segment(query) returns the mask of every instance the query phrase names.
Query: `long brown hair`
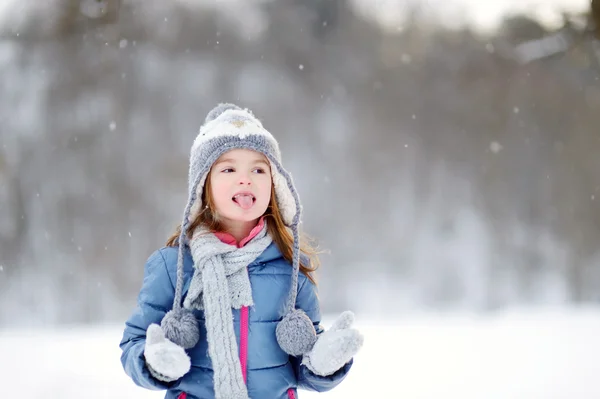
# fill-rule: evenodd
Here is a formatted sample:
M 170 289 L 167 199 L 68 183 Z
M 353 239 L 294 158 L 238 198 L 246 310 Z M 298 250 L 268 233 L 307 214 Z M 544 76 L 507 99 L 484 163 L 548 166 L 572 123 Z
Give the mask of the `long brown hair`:
M 281 252 L 283 256 L 288 262 L 292 263 L 293 247 L 293 237 L 290 231 L 284 224 L 276 198 L 274 187 L 272 184 L 270 202 L 263 216 L 267 222 L 267 230 Z M 210 171 L 209 171 L 202 195 L 201 210 L 189 226 L 186 234 L 189 240 L 197 226 L 203 225 L 212 232 L 226 231 L 224 227 L 220 222 L 218 216 L 215 211 L 215 207 L 211 192 L 211 186 Z M 316 279 L 314 273 L 320 265 L 318 257 L 319 251 L 311 243 L 312 240 L 304 234 L 300 234 L 300 251 L 305 257 L 301 256 L 299 270 L 308 277 L 310 281 L 316 284 Z M 179 239 L 181 232 L 181 224 L 179 224 L 174 232 L 166 242 L 166 246 L 170 246 L 175 247 L 179 245 Z

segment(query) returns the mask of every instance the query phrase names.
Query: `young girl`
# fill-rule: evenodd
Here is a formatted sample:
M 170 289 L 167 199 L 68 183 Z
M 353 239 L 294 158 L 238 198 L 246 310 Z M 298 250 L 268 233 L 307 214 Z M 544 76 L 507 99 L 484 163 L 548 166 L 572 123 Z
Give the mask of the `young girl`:
M 298 229 L 301 207 L 291 177 L 282 166 L 278 144 L 274 138 L 250 112 L 231 104 L 221 104 L 209 113 L 191 149 L 189 176 L 189 195 L 181 226 L 165 247 L 152 254 L 147 262 L 137 308 L 127 322 L 121 343 L 123 368 L 137 385 L 153 390 L 167 390 L 166 399 L 272 399 L 297 398 L 297 388 L 323 392 L 337 386 L 346 376 L 363 341 L 362 335 L 352 327 L 353 313 L 343 312 L 326 332 L 320 325 L 320 311 L 312 273 L 316 268 L 315 252 L 305 245 L 301 247 Z

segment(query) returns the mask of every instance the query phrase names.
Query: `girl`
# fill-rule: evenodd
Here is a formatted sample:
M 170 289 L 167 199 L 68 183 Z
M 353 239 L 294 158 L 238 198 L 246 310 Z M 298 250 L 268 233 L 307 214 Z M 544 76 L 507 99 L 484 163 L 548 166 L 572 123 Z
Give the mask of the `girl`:
M 250 112 L 231 104 L 221 104 L 209 113 L 191 149 L 189 176 L 189 195 L 181 226 L 165 247 L 152 254 L 147 262 L 137 308 L 127 322 L 120 346 L 122 350 L 121 360 L 126 373 L 140 386 L 156 390 L 167 390 L 165 398 L 174 399 L 273 399 L 296 398 L 297 387 L 322 392 L 332 389 L 345 378 L 363 341 L 362 335 L 352 327 L 353 313 L 343 312 L 326 332 L 320 325 L 320 312 L 312 273 L 316 268 L 315 253 L 309 247 L 301 246 L 298 229 L 301 207 L 291 177 L 282 166 L 278 144 L 274 138 Z

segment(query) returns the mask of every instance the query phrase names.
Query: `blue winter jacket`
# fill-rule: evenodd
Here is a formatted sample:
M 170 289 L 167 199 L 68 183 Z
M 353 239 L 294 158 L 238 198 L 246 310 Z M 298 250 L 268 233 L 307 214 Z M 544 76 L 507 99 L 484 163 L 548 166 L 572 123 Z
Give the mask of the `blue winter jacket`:
M 297 388 L 321 392 L 331 390 L 344 379 L 352 365 L 352 360 L 333 375 L 326 377 L 317 376 L 301 364 L 301 359 L 290 356 L 281 349 L 276 341 L 275 328 L 281 318 L 279 311 L 290 290 L 292 267 L 273 242 L 248 268 L 254 304 L 249 310 L 248 325 L 246 332 L 241 334 L 240 310 L 233 310 L 234 324 L 239 348 L 241 336 L 247 337 L 247 386 L 250 399 L 282 399 L 297 398 Z M 176 274 L 178 249 L 174 247 L 165 247 L 153 253 L 146 263 L 142 288 L 138 297 L 138 305 L 127 322 L 120 346 L 122 350 L 121 361 L 125 371 L 138 386 L 154 390 L 167 390 L 165 399 L 214 399 L 213 376 L 207 345 L 203 311 L 195 311 L 200 327 L 201 340 L 194 348 L 187 350 L 192 364 L 190 371 L 179 380 L 169 383 L 165 383 L 152 377 L 145 363 L 144 354 L 146 331 L 151 322 L 159 324 L 163 317 L 172 307 Z M 320 311 L 314 284 L 300 272 L 296 307 L 304 310 L 314 323 L 317 333 L 324 332 L 320 324 Z M 184 278 L 183 299 L 187 292 L 193 272 L 193 261 L 190 253 L 187 249 L 184 253 Z

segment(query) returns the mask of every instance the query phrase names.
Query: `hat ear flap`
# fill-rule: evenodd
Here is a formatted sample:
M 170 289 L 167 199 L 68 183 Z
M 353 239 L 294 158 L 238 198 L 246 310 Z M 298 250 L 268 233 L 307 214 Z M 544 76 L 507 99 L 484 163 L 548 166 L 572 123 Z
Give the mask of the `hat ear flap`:
M 278 171 L 277 167 L 272 167 L 272 177 L 276 198 L 281 214 L 283 221 L 286 226 L 291 226 L 297 211 L 296 203 L 293 195 L 289 187 L 287 179 Z
M 192 223 L 198 216 L 202 210 L 202 207 L 207 205 L 202 203 L 202 200 L 204 189 L 205 184 L 208 177 L 208 172 L 203 175 L 203 176 L 198 184 L 196 188 L 196 194 L 194 197 L 192 202 L 188 219 L 188 223 Z

